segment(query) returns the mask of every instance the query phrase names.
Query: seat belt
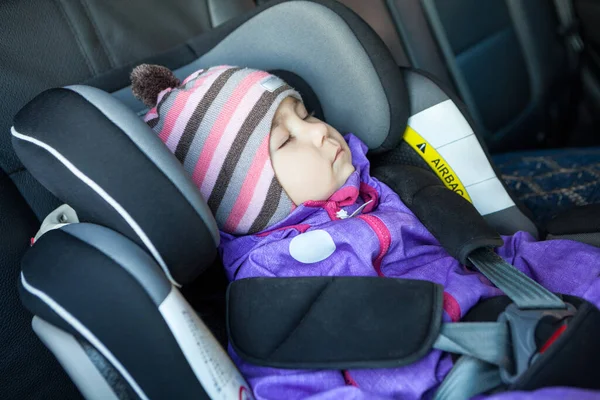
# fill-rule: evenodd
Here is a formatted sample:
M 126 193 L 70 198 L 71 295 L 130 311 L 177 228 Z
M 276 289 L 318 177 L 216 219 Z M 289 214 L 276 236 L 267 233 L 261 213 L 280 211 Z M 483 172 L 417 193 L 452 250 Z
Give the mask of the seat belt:
M 520 309 L 532 309 L 547 308 L 552 309 L 557 308 L 562 309 L 566 308 L 565 303 L 558 297 L 517 269 L 512 265 L 507 263 L 491 249 L 487 248 L 481 248 L 472 252 L 468 257 L 475 267 L 510 298 Z
M 500 289 L 513 301 L 500 316 L 497 322 L 465 323 L 458 322 L 443 325 L 439 336 L 434 345 L 437 349 L 463 355 L 442 383 L 435 395 L 435 400 L 458 399 L 465 399 L 495 388 L 502 384 L 514 383 L 529 367 L 535 360 L 535 356 L 538 351 L 535 339 L 535 331 L 541 319 L 548 316 L 562 320 L 575 314 L 575 308 L 568 304 L 514 267 L 506 262 L 489 248 L 474 250 L 468 258 L 472 265 Z
M 559 22 L 558 34 L 563 38 L 567 52 L 568 66 L 568 81 L 566 105 L 566 109 L 564 113 L 558 115 L 558 131 L 553 139 L 559 141 L 553 144 L 560 146 L 565 144 L 567 139 L 565 132 L 569 130 L 573 124 L 578 114 L 578 103 L 581 96 L 582 86 L 580 75 L 582 54 L 584 47 L 584 43 L 579 32 L 579 25 L 576 19 L 572 0 L 554 0 L 555 7 Z
M 560 25 L 559 32 L 565 39 L 572 67 L 576 64 L 576 59 L 582 51 L 585 46 L 579 33 L 579 28 L 575 18 L 575 14 L 572 0 L 554 0 L 556 10 Z

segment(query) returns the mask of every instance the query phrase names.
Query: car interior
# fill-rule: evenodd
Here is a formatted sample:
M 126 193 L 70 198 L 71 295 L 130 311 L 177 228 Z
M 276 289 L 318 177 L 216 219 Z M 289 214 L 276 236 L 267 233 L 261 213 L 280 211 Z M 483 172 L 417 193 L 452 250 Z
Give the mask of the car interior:
M 600 246 L 600 75 L 600 3 L 593 0 L 159 0 L 102 0 L 54 1 L 29 0 L 0 2 L 0 186 L 0 375 L 0 394 L 7 399 L 251 398 L 250 390 L 224 350 L 228 344 L 259 365 L 312 369 L 381 368 L 390 365 L 408 365 L 433 348 L 461 353 L 438 339 L 456 336 L 440 320 L 440 290 L 432 284 L 395 286 L 383 279 L 343 278 L 246 280 L 229 285 L 217 255 L 218 229 L 200 194 L 141 118 L 148 109 L 131 94 L 130 72 L 141 63 L 165 65 L 181 79 L 200 68 L 223 64 L 247 66 L 277 72 L 300 91 L 310 108 L 339 130 L 356 134 L 368 145 L 373 174 L 391 187 L 456 260 L 472 264 L 507 294 L 514 304 L 528 304 L 510 284 L 495 282 L 490 265 L 534 291 L 539 288 L 481 249 L 497 245 L 500 236 L 526 230 L 541 241 L 564 238 Z M 463 377 L 440 388 L 438 398 L 466 398 L 491 390 L 529 390 L 558 385 L 597 389 L 599 311 L 588 303 L 573 299 L 571 342 L 580 344 L 576 349 L 559 346 L 508 378 L 505 370 L 489 386 L 471 385 Z M 378 320 L 378 338 L 408 330 L 415 340 L 398 348 L 350 350 L 341 333 L 359 316 L 372 312 L 362 299 L 388 295 L 400 304 L 418 292 L 427 321 L 406 318 L 400 325 Z M 339 336 L 319 334 L 319 320 L 331 317 L 337 303 L 348 300 L 349 293 L 360 293 L 355 310 L 338 321 Z M 314 308 L 314 315 L 297 326 L 302 312 L 324 286 L 332 287 L 329 302 Z M 266 304 L 257 293 L 285 293 L 296 290 L 295 301 Z M 563 301 L 541 288 L 534 307 L 552 309 Z M 426 143 L 449 164 L 445 169 L 431 167 L 422 145 Z M 276 355 L 266 351 L 293 331 L 301 333 Z M 494 321 L 508 303 L 484 305 L 481 312 Z M 563 354 L 575 351 L 591 354 L 571 360 Z M 402 307 L 388 310 L 402 320 Z M 264 336 L 265 325 L 276 333 Z M 456 175 L 459 187 L 447 175 Z

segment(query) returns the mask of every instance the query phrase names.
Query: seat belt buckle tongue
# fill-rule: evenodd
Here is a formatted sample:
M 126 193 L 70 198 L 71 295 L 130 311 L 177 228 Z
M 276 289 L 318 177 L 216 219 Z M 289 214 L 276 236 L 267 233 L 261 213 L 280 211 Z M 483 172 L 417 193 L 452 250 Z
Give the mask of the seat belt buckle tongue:
M 535 361 L 539 353 L 536 342 L 535 333 L 539 323 L 544 317 L 551 317 L 557 320 L 562 320 L 568 317 L 574 316 L 576 311 L 575 307 L 570 304 L 566 303 L 567 309 L 520 309 L 512 302 L 498 318 L 498 322 L 503 322 L 508 324 L 509 330 L 509 335 L 511 342 L 508 348 L 512 349 L 512 360 L 508 360 L 502 365 L 500 365 L 500 374 L 502 381 L 506 384 L 512 384 L 517 381 L 520 377 Z

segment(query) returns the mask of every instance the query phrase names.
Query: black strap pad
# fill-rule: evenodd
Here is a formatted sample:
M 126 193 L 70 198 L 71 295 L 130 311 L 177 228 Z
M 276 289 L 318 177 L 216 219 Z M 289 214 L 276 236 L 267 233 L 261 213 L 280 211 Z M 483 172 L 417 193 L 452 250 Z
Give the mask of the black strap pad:
M 442 286 L 430 282 L 387 278 L 359 277 L 309 277 L 305 278 L 255 278 L 236 281 L 230 285 L 227 295 L 229 341 L 237 354 L 247 361 L 259 365 L 283 368 L 336 369 L 365 368 L 385 368 L 403 366 L 414 362 L 428 353 L 439 333 L 442 314 Z
M 432 234 L 436 237 L 449 254 L 464 264 L 468 263 L 467 258 L 470 253 L 477 248 L 502 246 L 503 241 L 496 231 L 491 227 L 477 211 L 473 205 L 460 196 L 445 187 L 437 177 L 430 171 L 419 167 L 408 165 L 390 165 L 378 167 L 374 170 L 373 175 L 392 188 Z

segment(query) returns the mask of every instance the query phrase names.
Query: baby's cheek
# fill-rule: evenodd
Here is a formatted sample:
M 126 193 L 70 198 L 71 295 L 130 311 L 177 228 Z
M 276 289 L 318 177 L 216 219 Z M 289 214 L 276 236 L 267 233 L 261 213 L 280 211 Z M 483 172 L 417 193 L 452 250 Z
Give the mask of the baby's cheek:
M 332 170 L 330 163 L 315 154 L 311 152 L 296 152 L 287 154 L 275 163 L 275 171 L 278 178 L 283 187 L 296 204 L 309 200 L 319 201 L 326 200 L 341 186 L 337 181 L 336 177 Z
M 327 200 L 337 189 L 335 180 L 331 172 L 323 168 L 320 168 L 314 164 L 308 168 L 304 169 L 303 180 L 303 188 L 306 194 L 310 196 L 309 200 L 321 201 L 322 200 Z

